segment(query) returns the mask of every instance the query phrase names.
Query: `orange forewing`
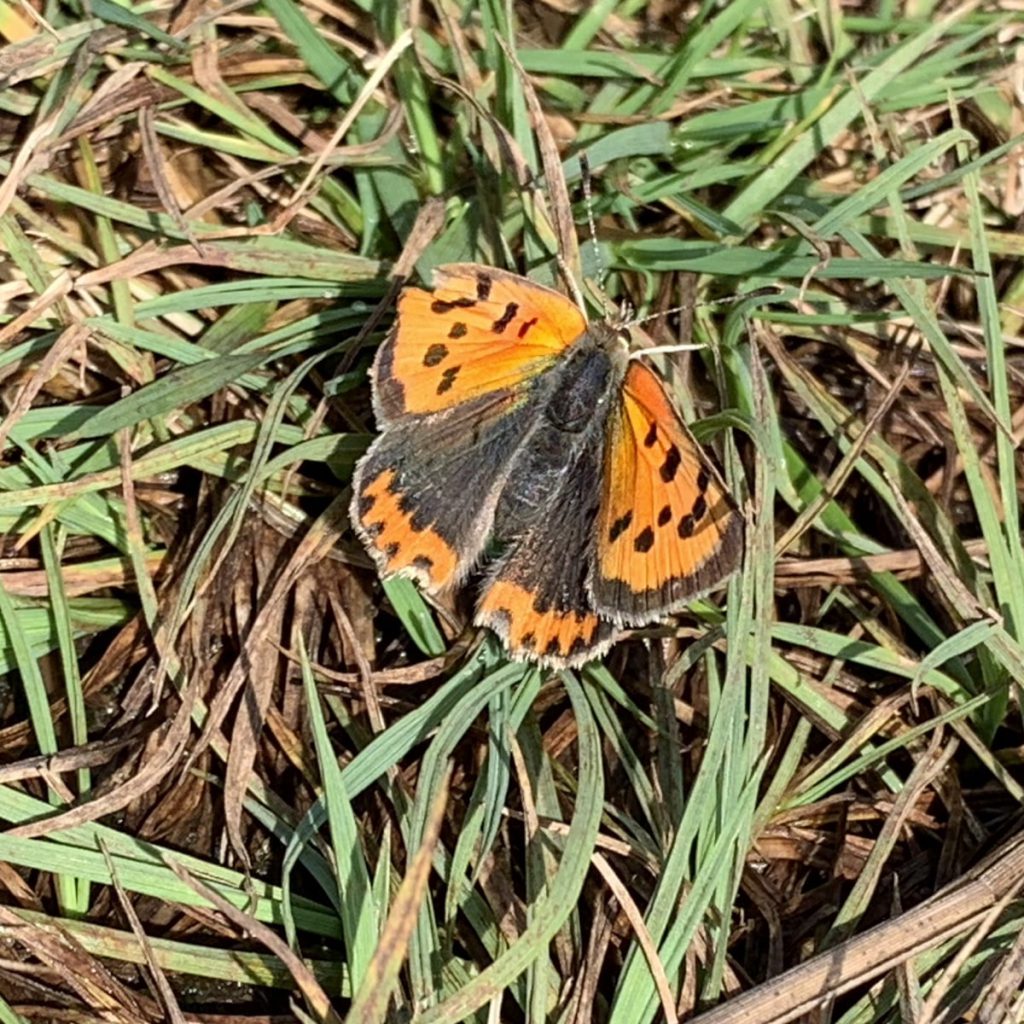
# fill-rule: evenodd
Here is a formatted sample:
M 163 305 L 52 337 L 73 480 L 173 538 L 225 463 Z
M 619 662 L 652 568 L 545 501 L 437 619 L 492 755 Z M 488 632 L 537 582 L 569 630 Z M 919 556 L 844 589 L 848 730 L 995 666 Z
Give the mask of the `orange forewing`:
M 719 583 L 735 569 L 741 551 L 742 521 L 719 475 L 685 427 L 658 377 L 648 367 L 633 361 L 627 371 L 619 409 L 612 416 L 606 440 L 602 502 L 597 524 L 597 552 L 591 588 L 598 613 L 635 626 L 654 620 Z
M 587 330 L 583 313 L 566 296 L 516 275 L 472 264 L 451 264 L 435 270 L 433 291 L 406 287 L 399 300 L 397 329 L 383 348 L 377 371 L 381 404 L 386 415 L 438 413 L 497 390 L 515 389 L 551 364 Z

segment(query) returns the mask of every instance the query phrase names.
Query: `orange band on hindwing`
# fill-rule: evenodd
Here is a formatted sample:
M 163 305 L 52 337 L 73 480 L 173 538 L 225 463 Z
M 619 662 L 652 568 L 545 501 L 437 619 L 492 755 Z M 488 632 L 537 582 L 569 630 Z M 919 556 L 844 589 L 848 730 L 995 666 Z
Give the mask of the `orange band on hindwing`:
M 554 664 L 577 664 L 595 656 L 595 652 L 610 636 L 607 628 L 593 612 L 545 607 L 532 592 L 512 582 L 497 579 L 487 590 L 479 605 L 477 620 L 497 632 L 516 656 L 532 658 Z
M 372 548 L 382 571 L 388 574 L 410 575 L 418 580 L 429 590 L 443 589 L 457 576 L 458 554 L 433 527 L 418 527 L 412 514 L 404 508 L 402 496 L 393 489 L 395 473 L 386 469 L 362 487 L 355 502 L 355 513 L 362 532 L 372 543 Z

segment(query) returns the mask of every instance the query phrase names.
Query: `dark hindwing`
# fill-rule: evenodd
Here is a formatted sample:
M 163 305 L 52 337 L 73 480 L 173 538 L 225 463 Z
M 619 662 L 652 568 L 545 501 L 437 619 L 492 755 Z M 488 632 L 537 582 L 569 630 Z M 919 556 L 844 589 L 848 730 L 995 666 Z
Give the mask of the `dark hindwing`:
M 536 485 L 540 460 L 524 452 L 508 485 L 497 522 L 511 528 L 522 526 L 489 576 L 482 590 L 475 621 L 497 632 L 514 658 L 534 660 L 554 667 L 577 666 L 600 655 L 613 642 L 613 626 L 593 611 L 587 592 L 600 490 L 601 444 L 578 443 L 551 494 L 538 494 L 524 505 L 523 499 Z
M 517 453 L 528 436 L 537 414 L 528 388 L 515 392 L 494 393 L 439 415 L 408 417 L 390 423 L 359 463 L 354 474 L 351 516 L 357 532 L 372 554 L 382 574 L 410 576 L 431 593 L 441 591 L 464 580 L 478 562 L 492 529 L 495 507 Z

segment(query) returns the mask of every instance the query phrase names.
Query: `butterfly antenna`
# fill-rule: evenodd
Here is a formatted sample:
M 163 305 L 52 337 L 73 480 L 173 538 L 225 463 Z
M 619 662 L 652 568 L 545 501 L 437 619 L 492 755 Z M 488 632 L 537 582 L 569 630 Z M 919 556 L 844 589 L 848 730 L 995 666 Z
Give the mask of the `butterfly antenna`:
M 627 328 L 635 327 L 655 319 L 666 317 L 678 312 L 689 311 L 709 306 L 734 304 L 746 299 L 763 295 L 778 294 L 775 289 L 768 287 L 748 292 L 674 307 L 631 320 L 623 326 Z M 700 343 L 679 343 L 639 349 L 631 352 L 629 359 L 653 355 L 702 350 L 707 345 Z
M 588 224 L 590 242 L 594 256 L 594 263 L 598 287 L 604 292 L 604 282 L 606 271 L 601 250 L 596 235 L 596 221 L 595 221 L 591 171 L 588 157 L 585 152 L 581 151 L 578 157 L 580 166 L 581 182 Z
M 776 295 L 780 294 L 781 289 L 774 286 L 766 286 L 743 293 L 737 293 L 730 295 L 702 301 L 696 304 L 694 308 L 703 308 L 709 306 L 731 305 L 749 299 Z
M 684 304 L 661 311 L 627 321 L 623 326 L 627 328 L 635 327 L 654 320 L 669 316 L 675 313 L 691 310 L 698 307 L 692 304 Z
M 629 327 L 639 326 L 650 321 L 688 310 L 694 310 L 714 306 L 720 306 L 734 304 L 748 299 L 779 294 L 778 289 L 770 286 L 766 286 L 752 291 L 706 300 L 691 304 L 684 304 L 628 321 L 624 326 Z

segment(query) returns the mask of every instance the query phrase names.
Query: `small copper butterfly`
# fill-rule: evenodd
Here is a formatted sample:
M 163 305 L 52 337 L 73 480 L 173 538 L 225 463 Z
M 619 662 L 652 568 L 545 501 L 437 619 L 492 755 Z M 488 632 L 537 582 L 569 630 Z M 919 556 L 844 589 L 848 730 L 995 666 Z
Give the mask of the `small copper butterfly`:
M 511 656 L 553 666 L 577 666 L 607 650 L 621 627 L 654 623 L 722 582 L 737 567 L 742 549 L 742 519 L 719 474 L 688 431 L 655 371 L 628 356 L 628 332 L 607 321 L 588 322 L 582 310 L 565 295 L 514 274 L 474 264 L 453 264 L 437 268 L 433 291 L 407 287 L 399 297 L 397 325 L 378 350 L 372 373 L 374 408 L 381 433 L 356 468 L 351 515 L 357 532 L 383 574 L 410 576 L 432 594 L 464 583 L 493 546 L 497 553 L 483 578 L 474 621 L 500 635 Z

